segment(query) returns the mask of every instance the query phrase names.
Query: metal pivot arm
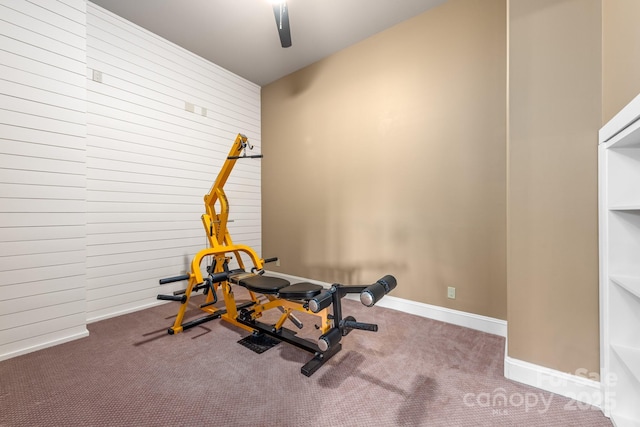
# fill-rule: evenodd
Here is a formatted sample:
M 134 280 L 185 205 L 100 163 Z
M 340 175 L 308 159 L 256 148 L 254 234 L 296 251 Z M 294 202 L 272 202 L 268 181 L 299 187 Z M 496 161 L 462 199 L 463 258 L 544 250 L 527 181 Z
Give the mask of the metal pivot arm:
M 363 305 L 370 307 L 391 291 L 397 286 L 397 282 L 394 276 L 390 275 L 386 275 L 371 285 L 345 285 L 335 284 L 328 290 L 323 292 L 309 301 L 309 309 L 315 313 L 329 306 L 342 298 L 347 294 L 352 293 L 360 293 L 360 300 Z
M 224 191 L 224 187 L 234 167 L 237 160 L 245 157 L 250 158 L 263 157 L 260 155 L 246 156 L 246 149 L 250 150 L 254 147 L 250 145 L 246 136 L 242 134 L 238 134 L 219 173 L 210 190 L 204 197 L 204 201 L 206 213 L 202 217 L 202 221 L 211 247 L 218 247 L 224 245 L 232 245 L 231 241 L 227 228 L 229 212 L 229 204 L 226 195 Z M 219 213 L 216 209 L 216 203 L 219 203 Z M 241 155 L 244 150 L 245 154 Z

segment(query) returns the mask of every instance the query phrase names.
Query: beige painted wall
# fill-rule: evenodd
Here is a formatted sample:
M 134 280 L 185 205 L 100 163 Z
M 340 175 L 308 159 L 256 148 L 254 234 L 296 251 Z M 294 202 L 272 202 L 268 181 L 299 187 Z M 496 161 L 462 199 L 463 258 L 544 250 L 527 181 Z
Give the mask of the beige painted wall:
M 399 279 L 394 296 L 506 320 L 506 23 L 506 0 L 450 0 L 443 5 L 381 33 L 263 88 L 262 94 L 263 200 L 263 256 L 280 256 L 281 268 L 269 265 L 270 269 L 329 282 L 368 283 L 389 272 Z M 446 298 L 448 285 L 457 287 L 457 300 Z
M 598 128 L 640 91 L 640 31 L 635 18 L 640 15 L 640 2 L 633 0 L 509 0 L 510 72 L 508 160 L 504 158 L 505 22 L 504 1 L 482 2 L 449 0 L 446 4 L 263 88 L 263 186 L 264 255 L 280 255 L 282 272 L 329 281 L 371 281 L 387 271 L 397 275 L 401 284 L 394 294 L 405 298 L 509 320 L 509 356 L 567 372 L 598 371 L 597 197 L 596 136 Z M 457 286 L 458 300 L 445 299 L 446 286 Z M 508 253 L 505 249 L 505 210 L 508 214 Z M 508 203 L 503 193 L 508 178 Z
M 603 28 L 603 63 L 602 67 L 603 81 L 603 124 L 609 120 L 632 99 L 640 93 L 640 27 L 638 23 L 640 15 L 640 0 L 602 0 L 603 18 L 602 22 Z
M 599 373 L 597 179 L 597 132 L 601 123 L 601 0 L 510 0 L 509 7 L 509 85 L 508 224 L 508 356 L 562 371 L 575 373 L 578 368 Z

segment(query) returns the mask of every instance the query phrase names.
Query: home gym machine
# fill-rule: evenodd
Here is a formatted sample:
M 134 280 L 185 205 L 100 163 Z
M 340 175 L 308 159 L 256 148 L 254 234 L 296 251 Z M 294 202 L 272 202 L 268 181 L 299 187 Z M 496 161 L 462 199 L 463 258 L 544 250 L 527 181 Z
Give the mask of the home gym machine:
M 229 203 L 223 188 L 236 162 L 242 159 L 261 158 L 262 154 L 250 155 L 246 152 L 253 149 L 245 135 L 238 134 L 220 171 L 208 194 L 204 196 L 205 212 L 201 218 L 207 237 L 209 247 L 198 252 L 192 260 L 189 273 L 159 280 L 160 284 L 188 281 L 187 287 L 170 295 L 158 295 L 157 299 L 177 301 L 181 304 L 173 325 L 167 331 L 172 335 L 215 319 L 221 319 L 252 333 L 239 342 L 257 352 L 261 352 L 281 341 L 286 342 L 313 354 L 313 358 L 300 369 L 303 375 L 310 376 L 341 349 L 341 339 L 354 329 L 377 332 L 377 325 L 359 322 L 352 316 L 343 317 L 341 301 L 346 294 L 358 293 L 364 306 L 370 307 L 396 287 L 396 279 L 388 274 L 373 284 L 360 286 L 335 284 L 327 290 L 320 285 L 305 282 L 292 284 L 285 279 L 264 275 L 264 263 L 277 261 L 277 258 L 262 259 L 251 247 L 233 242 L 227 227 L 229 220 Z M 303 328 L 302 322 L 296 317 L 295 312 L 309 313 L 319 318 L 319 324 L 315 325 L 321 334 L 316 342 L 296 336 L 295 332 L 283 326 L 288 319 L 299 329 Z M 183 322 L 188 304 L 193 294 L 201 291 L 205 295 L 204 302 L 198 306 L 205 313 L 202 317 Z M 236 303 L 232 285 L 241 286 L 249 292 L 249 302 Z M 279 311 L 278 320 L 272 324 L 263 323 L 259 320 L 265 312 L 275 309 Z M 212 262 L 206 269 L 207 277 L 202 273 L 201 264 L 205 257 L 212 257 Z M 245 267 L 241 254 L 247 254 L 253 264 L 248 272 Z M 218 302 L 218 291 L 221 287 L 225 308 L 213 306 Z M 230 269 L 229 264 L 234 257 L 238 265 L 237 269 Z

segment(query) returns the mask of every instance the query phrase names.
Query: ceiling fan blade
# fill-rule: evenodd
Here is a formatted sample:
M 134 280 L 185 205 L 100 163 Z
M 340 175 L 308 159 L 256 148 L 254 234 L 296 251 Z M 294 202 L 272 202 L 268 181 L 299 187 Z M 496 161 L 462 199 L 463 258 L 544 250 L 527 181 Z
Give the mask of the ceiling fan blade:
M 289 20 L 288 8 L 286 2 L 281 2 L 273 4 L 273 9 L 280 39 L 282 47 L 285 48 L 289 47 L 292 45 L 290 29 Z

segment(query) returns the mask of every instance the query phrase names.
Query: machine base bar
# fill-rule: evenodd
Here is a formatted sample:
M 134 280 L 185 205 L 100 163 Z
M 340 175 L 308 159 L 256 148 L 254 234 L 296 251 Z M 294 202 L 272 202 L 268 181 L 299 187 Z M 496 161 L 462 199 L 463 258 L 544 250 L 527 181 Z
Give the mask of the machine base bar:
M 301 373 L 308 377 L 312 375 L 316 371 L 327 361 L 333 356 L 341 350 L 341 344 L 339 343 L 323 353 L 316 353 L 314 357 L 301 368 Z
M 273 331 L 273 326 L 255 320 L 248 321 L 238 318 L 237 321 L 242 324 L 267 335 L 295 346 L 301 349 L 314 354 L 314 357 L 301 367 L 301 373 L 308 377 L 318 370 L 324 363 L 341 350 L 341 344 L 336 345 L 324 352 L 321 351 L 316 343 L 303 338 L 297 337 L 294 332 L 286 328 L 282 328 L 277 331 Z
M 207 322 L 213 320 L 220 318 L 223 315 L 227 313 L 227 309 L 221 309 L 213 313 L 184 323 L 180 325 L 183 331 Z M 252 306 L 254 303 L 253 301 L 249 301 L 241 304 L 236 305 L 238 310 Z M 168 333 L 172 336 L 175 332 L 172 327 L 168 329 Z

